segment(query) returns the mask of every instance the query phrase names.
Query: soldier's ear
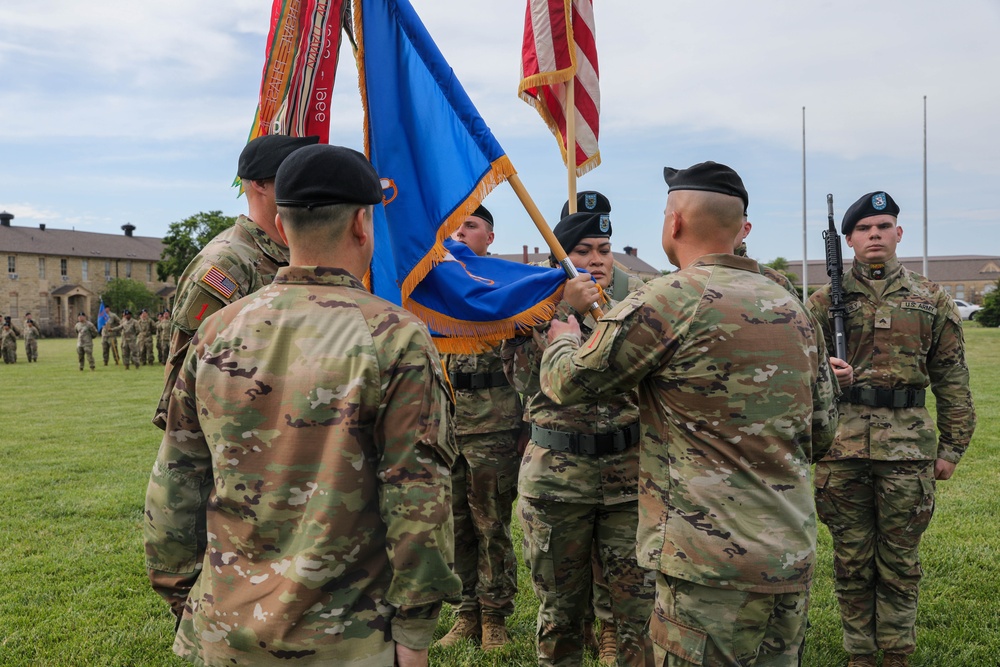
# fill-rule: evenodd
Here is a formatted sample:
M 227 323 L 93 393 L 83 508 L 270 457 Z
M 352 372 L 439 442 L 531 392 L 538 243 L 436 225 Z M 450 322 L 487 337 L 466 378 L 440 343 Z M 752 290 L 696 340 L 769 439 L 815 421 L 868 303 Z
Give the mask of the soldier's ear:
M 282 219 L 280 213 L 275 215 L 275 228 L 282 242 L 286 247 L 289 246 L 288 238 L 286 233 Z

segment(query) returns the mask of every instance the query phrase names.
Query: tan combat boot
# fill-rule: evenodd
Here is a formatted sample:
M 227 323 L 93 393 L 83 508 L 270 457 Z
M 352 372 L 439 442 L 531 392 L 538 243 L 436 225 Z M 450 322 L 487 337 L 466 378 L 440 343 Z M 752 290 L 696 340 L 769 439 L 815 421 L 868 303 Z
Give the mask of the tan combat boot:
M 855 654 L 850 656 L 847 667 L 877 667 L 876 658 L 874 654 L 867 654 L 863 655 L 859 654 Z
M 479 639 L 482 631 L 478 612 L 468 611 L 458 612 L 456 620 L 450 631 L 437 642 L 437 645 L 446 647 L 454 645 L 463 639 Z
M 909 655 L 898 653 L 885 653 L 883 657 L 883 667 L 909 667 Z
M 481 647 L 483 651 L 489 651 L 500 648 L 509 643 L 510 639 L 505 623 L 505 617 L 491 614 L 484 614 L 482 618 L 482 638 Z
M 598 657 L 600 665 L 615 665 L 617 656 L 616 633 L 613 621 L 603 621 L 599 641 L 599 650 Z
M 592 621 L 584 622 L 583 629 L 583 644 L 585 649 L 595 656 L 599 656 L 599 649 Z

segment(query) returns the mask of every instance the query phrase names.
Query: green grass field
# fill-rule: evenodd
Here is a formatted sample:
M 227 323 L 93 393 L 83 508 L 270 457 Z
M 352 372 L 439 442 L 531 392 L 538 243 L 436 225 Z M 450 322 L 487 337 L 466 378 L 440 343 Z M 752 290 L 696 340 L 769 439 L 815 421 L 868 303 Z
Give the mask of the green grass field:
M 170 650 L 173 623 L 165 604 L 149 589 L 143 567 L 141 519 L 145 486 L 161 433 L 148 422 L 162 385 L 161 367 L 133 370 L 99 365 L 95 372 L 77 370 L 74 340 L 40 340 L 40 363 L 27 365 L 20 347 L 18 364 L 0 367 L 0 666 L 181 665 Z M 972 446 L 951 481 L 940 484 L 936 516 L 921 546 L 925 572 L 918 622 L 918 650 L 911 664 L 927 667 L 982 667 L 1000 664 L 1000 483 L 1000 425 L 1000 331 L 970 326 L 966 331 L 979 424 Z M 486 656 L 470 643 L 447 650 L 431 649 L 432 665 L 535 665 L 533 640 L 536 603 L 522 563 L 517 611 L 509 624 L 514 641 L 504 649 Z M 846 662 L 840 646 L 839 620 L 832 594 L 830 536 L 820 528 L 820 569 L 814 587 L 805 665 L 835 667 Z M 452 616 L 446 611 L 439 624 L 439 636 L 450 627 Z

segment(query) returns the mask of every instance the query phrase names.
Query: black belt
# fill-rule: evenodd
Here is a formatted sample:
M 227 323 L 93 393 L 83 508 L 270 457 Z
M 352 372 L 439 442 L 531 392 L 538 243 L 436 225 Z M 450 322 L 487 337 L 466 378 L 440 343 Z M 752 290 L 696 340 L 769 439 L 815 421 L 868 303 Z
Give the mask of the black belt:
M 599 434 L 584 434 L 543 428 L 535 424 L 531 424 L 531 438 L 538 446 L 552 450 L 557 451 L 590 456 L 601 456 L 622 452 L 639 442 L 640 430 L 638 423 L 634 423 L 629 426 L 614 432 Z
M 454 389 L 477 389 L 506 386 L 510 385 L 505 375 L 502 371 L 490 373 L 471 373 L 449 372 L 449 378 Z
M 850 386 L 842 395 L 840 399 L 843 402 L 874 407 L 903 408 L 924 407 L 926 391 L 922 389 L 890 389 Z

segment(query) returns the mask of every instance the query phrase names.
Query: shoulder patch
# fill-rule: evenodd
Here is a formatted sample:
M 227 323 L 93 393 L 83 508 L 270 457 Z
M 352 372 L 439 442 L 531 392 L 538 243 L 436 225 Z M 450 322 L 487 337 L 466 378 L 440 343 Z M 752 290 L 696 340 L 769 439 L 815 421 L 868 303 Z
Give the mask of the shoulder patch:
M 205 273 L 200 282 L 204 283 L 222 295 L 225 299 L 229 299 L 237 290 L 237 285 L 234 280 L 216 266 L 211 265 L 207 272 Z
M 937 309 L 934 305 L 925 302 L 912 300 L 904 300 L 901 305 L 902 308 L 907 309 L 917 309 L 931 314 L 936 316 Z

